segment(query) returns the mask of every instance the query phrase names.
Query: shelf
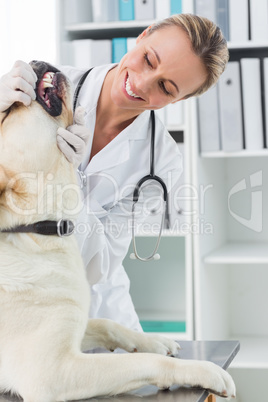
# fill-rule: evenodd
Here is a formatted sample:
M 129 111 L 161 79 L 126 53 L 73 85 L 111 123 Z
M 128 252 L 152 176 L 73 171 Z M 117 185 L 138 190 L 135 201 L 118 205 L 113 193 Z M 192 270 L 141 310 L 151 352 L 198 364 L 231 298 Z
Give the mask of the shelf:
M 186 129 L 186 128 L 185 124 L 180 125 L 172 126 L 166 125 L 166 129 L 170 132 L 171 130 L 171 132 L 176 131 L 185 131 Z
M 209 264 L 268 264 L 268 243 L 265 242 L 261 243 L 254 243 L 246 242 L 242 243 L 238 242 L 231 242 L 224 245 L 210 254 L 204 257 L 204 263 Z
M 66 31 L 72 32 L 77 31 L 93 31 L 100 30 L 98 31 L 104 30 L 123 29 L 134 28 L 138 28 L 148 26 L 157 21 L 155 20 L 143 20 L 139 21 L 135 20 L 130 20 L 132 21 L 114 21 L 99 23 L 101 22 L 95 22 L 81 23 L 69 25 L 65 27 Z
M 250 41 L 246 41 L 244 42 L 227 42 L 228 48 L 228 49 L 232 50 L 233 49 L 251 49 L 268 48 L 268 42 L 262 43 Z
M 98 23 L 82 23 L 70 25 L 66 26 L 65 29 L 72 37 L 79 38 L 83 37 L 86 33 L 88 37 L 94 39 L 111 39 L 111 37 L 135 37 L 139 35 L 144 29 L 153 24 L 157 20 L 146 20 L 138 21 L 135 20 L 131 21 L 117 21 Z
M 255 337 L 249 338 L 237 335 L 231 338 L 240 341 L 240 350 L 229 368 L 239 368 L 248 369 L 252 368 L 261 369 L 268 369 L 268 337 Z
M 164 229 L 162 232 L 162 237 L 185 237 L 186 235 L 185 233 L 175 230 Z M 158 237 L 159 234 L 151 231 L 140 231 L 136 233 L 137 238 L 138 237 Z
M 111 31 L 119 29 L 132 29 L 143 28 L 153 24 L 158 20 L 130 20 L 128 21 L 121 21 L 99 22 L 94 22 L 80 23 L 68 25 L 64 28 L 67 32 L 96 31 L 110 30 Z M 264 48 L 268 48 L 268 43 L 261 43 L 249 41 L 243 42 L 228 42 L 227 44 L 229 49 L 247 49 Z
M 203 158 L 237 158 L 237 157 L 241 158 L 248 157 L 257 157 L 268 156 L 268 149 L 265 149 L 261 150 L 252 151 L 248 150 L 243 150 L 235 152 L 226 152 L 222 151 L 210 152 L 204 152 L 199 155 Z

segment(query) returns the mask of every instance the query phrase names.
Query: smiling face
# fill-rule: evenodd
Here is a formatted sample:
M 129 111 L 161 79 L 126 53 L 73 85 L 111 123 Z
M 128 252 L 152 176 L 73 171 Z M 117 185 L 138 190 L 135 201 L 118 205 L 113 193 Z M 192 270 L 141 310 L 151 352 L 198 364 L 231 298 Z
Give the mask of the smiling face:
M 142 37 L 138 38 L 136 47 L 123 57 L 116 70 L 115 78 L 112 85 L 111 96 L 114 103 L 121 108 L 130 109 L 137 109 L 137 111 L 156 109 L 162 108 L 168 104 L 181 100 L 202 85 L 206 78 L 206 70 L 199 57 L 192 52 L 190 40 L 182 29 L 175 26 L 171 26 L 156 31 L 151 34 L 147 34 Z

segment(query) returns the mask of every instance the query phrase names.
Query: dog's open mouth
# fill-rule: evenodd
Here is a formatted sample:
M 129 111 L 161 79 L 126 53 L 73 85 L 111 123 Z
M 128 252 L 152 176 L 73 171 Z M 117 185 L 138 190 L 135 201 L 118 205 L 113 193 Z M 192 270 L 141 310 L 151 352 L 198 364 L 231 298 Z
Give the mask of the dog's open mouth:
M 53 93 L 54 96 L 58 96 L 58 93 L 56 83 L 56 77 L 54 72 L 46 72 L 41 80 L 40 79 L 39 85 L 37 89 L 39 97 L 46 105 L 50 110 L 51 108 L 51 104 L 50 99 Z
M 34 61 L 30 63 L 38 77 L 38 80 L 36 84 L 36 99 L 47 112 L 52 116 L 59 116 L 62 112 L 62 104 L 64 101 L 66 96 L 66 92 L 68 85 L 65 76 L 58 70 L 54 67 L 44 62 Z

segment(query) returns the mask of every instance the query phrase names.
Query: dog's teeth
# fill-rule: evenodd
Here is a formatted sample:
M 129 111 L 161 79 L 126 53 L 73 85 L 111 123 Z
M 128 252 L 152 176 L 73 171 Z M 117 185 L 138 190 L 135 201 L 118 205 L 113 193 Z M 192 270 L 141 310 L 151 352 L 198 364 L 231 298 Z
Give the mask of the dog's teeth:
M 43 79 L 44 85 L 43 83 L 43 88 L 52 87 L 53 87 L 53 85 L 47 81 L 44 81 Z
M 51 83 L 55 74 L 56 73 L 48 72 L 44 74 L 42 81 Z

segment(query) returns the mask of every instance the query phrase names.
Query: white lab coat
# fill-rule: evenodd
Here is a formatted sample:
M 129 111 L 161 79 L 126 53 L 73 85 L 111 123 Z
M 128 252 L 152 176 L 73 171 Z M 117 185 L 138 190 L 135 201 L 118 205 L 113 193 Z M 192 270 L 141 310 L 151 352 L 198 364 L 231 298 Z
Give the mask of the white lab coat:
M 92 137 L 89 142 L 85 156 L 80 168 L 87 175 L 87 184 L 83 191 L 84 208 L 79 216 L 76 228 L 76 234 L 87 273 L 87 277 L 91 287 L 91 300 L 90 317 L 110 318 L 132 329 L 142 330 L 129 293 L 129 279 L 123 267 L 122 262 L 128 250 L 131 240 L 131 219 L 132 195 L 135 184 L 144 176 L 149 174 L 150 148 L 150 111 L 145 111 L 140 115 L 126 128 L 88 162 L 91 153 Z M 182 160 L 181 155 L 176 144 L 156 115 L 155 140 L 155 174 L 160 176 L 166 183 L 170 190 L 171 183 L 176 182 L 182 171 Z M 80 92 L 77 106 L 82 105 L 86 109 L 85 122 L 86 126 L 94 133 L 97 104 L 104 78 L 113 65 L 108 65 L 94 68 L 89 74 Z M 84 71 L 67 66 L 60 68 L 69 78 L 73 83 L 75 88 Z

